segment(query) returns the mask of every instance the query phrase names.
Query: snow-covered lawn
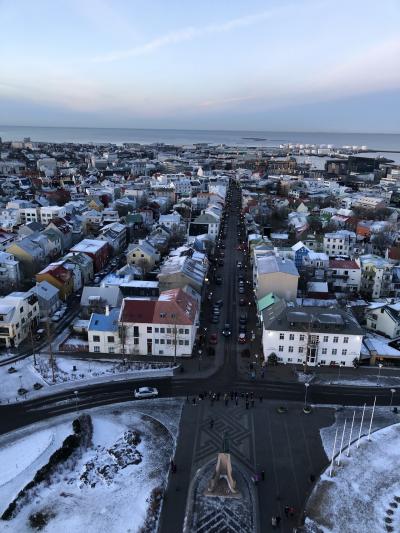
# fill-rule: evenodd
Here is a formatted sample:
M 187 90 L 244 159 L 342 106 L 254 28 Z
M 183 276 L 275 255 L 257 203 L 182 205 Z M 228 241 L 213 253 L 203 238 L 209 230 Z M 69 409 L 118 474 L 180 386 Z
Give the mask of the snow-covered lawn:
M 303 372 L 296 371 L 297 380 L 302 383 L 306 383 L 306 382 L 318 385 L 339 385 L 363 387 L 374 387 L 378 386 L 383 387 L 400 387 L 400 377 L 396 376 L 385 376 L 381 375 L 378 381 L 378 369 L 375 374 L 370 374 L 362 375 L 363 371 L 359 370 L 359 377 L 355 378 L 352 376 L 346 376 L 344 371 L 342 369 L 342 373 L 340 377 L 338 372 L 335 374 L 323 374 L 313 373 L 310 371 L 307 375 Z
M 400 469 L 400 423 L 380 430 L 372 434 L 369 442 L 366 436 L 361 440 L 359 449 L 352 447 L 349 459 L 342 453 L 341 466 L 334 466 L 334 475 L 329 477 L 329 467 L 317 483 L 309 500 L 306 510 L 307 517 L 306 522 L 308 532 L 323 531 L 324 533 L 365 532 L 381 533 L 389 531 L 400 532 L 400 481 L 398 473 Z
M 169 467 L 169 461 L 174 452 L 182 406 L 182 400 L 155 400 L 97 408 L 85 411 L 92 416 L 94 429 L 92 446 L 80 456 L 72 470 L 67 466 L 59 468 L 50 485 L 44 484 L 35 489 L 35 494 L 11 521 L 0 521 L 0 532 L 30 531 L 29 516 L 41 510 L 49 510 L 53 516 L 42 531 L 46 533 L 58 533 L 71 531 L 75 533 L 138 532 L 148 515 L 150 495 L 155 488 L 164 487 Z M 71 434 L 72 415 L 65 415 L 54 420 L 26 428 L 20 438 L 25 439 L 25 446 L 38 446 L 37 436 L 46 431 L 54 433 L 60 425 Z M 33 478 L 32 470 L 25 469 L 7 484 L 0 487 L 1 514 L 19 490 Z M 12 443 L 10 434 L 0 439 L 0 464 L 3 464 L 3 439 L 8 438 L 7 452 L 8 457 L 18 453 L 18 442 Z M 37 428 L 38 432 L 31 432 Z
M 133 378 L 145 378 L 169 376 L 173 375 L 173 370 L 168 363 L 156 366 L 146 362 L 122 364 L 110 361 L 104 361 L 76 359 L 68 357 L 55 357 L 55 382 L 53 383 L 51 366 L 47 356 L 36 356 L 37 366 L 33 366 L 33 358 L 31 357 L 0 367 L 0 403 L 10 403 L 45 395 L 71 387 L 75 381 L 97 383 L 105 381 Z M 27 390 L 27 394 L 22 396 L 17 393 L 21 387 Z M 38 390 L 33 389 L 35 383 L 41 384 L 42 388 Z M 11 367 L 15 368 L 16 372 L 10 374 L 7 370 Z

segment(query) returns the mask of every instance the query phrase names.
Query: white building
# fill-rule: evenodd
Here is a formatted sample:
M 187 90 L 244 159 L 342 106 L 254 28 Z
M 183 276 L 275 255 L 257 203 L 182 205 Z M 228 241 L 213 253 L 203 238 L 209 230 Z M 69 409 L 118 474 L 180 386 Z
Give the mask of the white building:
M 19 261 L 15 259 L 13 255 L 3 251 L 0 251 L 0 289 L 8 288 L 8 292 L 9 290 L 18 286 L 21 280 L 21 275 Z
M 31 330 L 34 331 L 39 319 L 39 305 L 37 296 L 31 292 L 13 292 L 8 295 L 0 299 L 0 347 L 16 347 L 31 334 Z
M 325 234 L 323 244 L 324 251 L 327 255 L 331 257 L 336 256 L 349 256 L 353 254 L 356 243 L 356 235 L 354 232 L 346 230 L 338 230 L 340 231 Z
M 276 354 L 279 362 L 293 364 L 306 364 L 310 366 L 323 365 L 340 365 L 349 367 L 353 366 L 354 359 L 359 359 L 363 336 L 363 332 L 353 315 L 349 311 L 336 308 L 288 306 L 284 301 L 280 301 L 268 307 L 262 312 L 263 322 L 263 333 L 262 337 L 263 353 L 266 361 L 271 354 Z
M 371 299 L 376 299 L 391 296 L 393 289 L 392 277 L 393 275 L 393 264 L 389 261 L 381 257 L 369 254 L 367 254 L 359 257 L 357 261 L 360 265 L 361 269 L 361 285 L 360 290 L 362 294 Z
M 48 206 L 44 207 L 40 207 L 40 220 L 42 224 L 46 225 L 54 218 L 65 218 L 67 212 L 64 206 Z
M 361 284 L 361 268 L 355 260 L 336 258 L 329 261 L 328 277 L 331 287 L 334 292 L 339 292 L 350 293 L 359 292 Z
M 112 354 L 117 353 L 121 353 L 121 345 L 119 333 L 118 317 L 119 319 L 120 308 L 115 308 L 111 310 L 107 306 L 105 314 L 93 313 L 91 316 L 89 323 L 88 330 L 89 352 L 94 353 L 108 353 Z

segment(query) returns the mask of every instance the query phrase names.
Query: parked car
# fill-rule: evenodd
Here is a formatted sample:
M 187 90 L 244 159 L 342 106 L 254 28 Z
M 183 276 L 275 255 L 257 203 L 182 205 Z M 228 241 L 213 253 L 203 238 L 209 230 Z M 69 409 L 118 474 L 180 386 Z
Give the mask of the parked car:
M 221 311 L 219 307 L 215 307 L 215 305 L 212 309 L 212 314 L 219 315 L 220 315 Z
M 239 318 L 239 322 L 242 326 L 243 325 L 247 324 L 247 320 L 248 320 L 247 314 L 243 313 L 241 314 L 240 314 Z
M 222 278 L 221 276 L 217 276 L 216 279 L 216 284 L 221 285 L 222 283 Z
M 219 315 L 213 315 L 211 319 L 211 323 L 216 324 L 219 322 L 219 317 L 220 319 Z
M 224 325 L 224 330 L 223 328 L 222 333 L 225 337 L 229 337 L 231 334 L 231 330 L 229 322 Z
M 221 259 L 218 261 L 218 265 L 222 267 L 223 265 L 224 267 L 224 261 L 225 260 Z
M 134 390 L 134 396 L 136 399 L 147 398 L 153 398 L 158 396 L 158 391 L 156 388 L 152 387 L 142 387 Z
M 35 334 L 35 340 L 37 341 L 41 340 L 44 336 L 45 334 L 45 330 L 43 329 L 38 329 Z
M 247 328 L 245 324 L 240 324 L 239 327 L 239 333 L 243 333 L 246 334 Z
M 247 342 L 246 338 L 246 334 L 244 333 L 239 333 L 238 339 L 238 343 L 241 344 L 245 344 Z
M 244 294 L 245 292 L 245 290 L 243 286 L 240 286 L 239 289 L 239 294 Z
M 58 311 L 55 313 L 54 313 L 51 319 L 53 322 L 57 322 L 60 321 L 62 316 L 60 312 Z
M 247 303 L 245 298 L 240 298 L 239 301 L 239 305 L 241 306 L 245 306 L 246 304 Z
M 223 300 L 221 299 L 219 300 L 217 300 L 214 305 L 217 306 L 221 308 L 223 305 Z
M 216 345 L 218 342 L 218 335 L 217 333 L 213 333 L 210 335 L 209 342 L 212 345 Z

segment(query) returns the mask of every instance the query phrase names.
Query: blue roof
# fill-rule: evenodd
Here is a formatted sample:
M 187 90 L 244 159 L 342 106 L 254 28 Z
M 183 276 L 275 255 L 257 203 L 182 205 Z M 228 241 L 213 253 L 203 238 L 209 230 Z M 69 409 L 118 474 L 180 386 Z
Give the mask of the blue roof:
M 118 330 L 118 319 L 120 310 L 119 308 L 115 308 L 110 311 L 109 315 L 93 313 L 90 320 L 88 331 L 102 331 L 109 332 Z

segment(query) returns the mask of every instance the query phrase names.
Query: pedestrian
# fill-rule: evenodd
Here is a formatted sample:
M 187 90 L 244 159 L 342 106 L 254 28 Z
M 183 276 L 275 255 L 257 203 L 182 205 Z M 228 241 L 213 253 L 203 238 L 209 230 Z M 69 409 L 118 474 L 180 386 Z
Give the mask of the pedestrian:
M 246 410 L 250 409 L 249 408 L 249 402 L 250 401 L 246 400 Z
M 315 479 L 315 475 L 314 474 L 310 474 L 309 478 L 310 480 L 311 485 L 313 482 L 314 484 Z
M 246 392 L 246 399 L 247 401 L 249 397 L 249 393 L 247 392 Z
M 224 402 L 225 402 L 225 406 L 228 406 L 228 401 L 229 401 L 227 396 L 226 395 Z
M 281 517 L 279 515 L 277 516 L 276 517 L 277 526 L 279 527 L 281 521 Z
M 294 507 L 290 507 L 289 511 L 289 515 L 292 517 L 293 517 L 295 513 L 295 509 Z
M 253 399 L 254 398 L 254 394 L 252 391 L 250 394 L 250 398 Z
M 221 400 L 220 399 L 220 392 L 218 392 L 217 395 L 217 401 Z
M 253 397 L 251 400 L 251 406 L 253 409 L 255 405 L 255 401 Z
M 188 404 L 189 400 L 189 396 L 187 393 L 186 401 Z
M 230 393 L 230 399 L 233 400 L 234 395 L 232 391 Z
M 235 405 L 238 406 L 238 399 L 236 396 L 235 401 Z
M 192 401 L 193 405 L 196 405 L 196 397 L 193 397 Z
M 212 417 L 210 420 L 210 429 L 213 429 L 214 425 L 214 421 Z
M 263 469 L 261 472 L 261 480 L 264 481 L 265 479 L 265 472 Z
M 285 516 L 288 517 L 289 515 L 289 509 L 290 509 L 288 505 L 285 505 L 284 510 Z
M 277 520 L 275 516 L 272 516 L 271 521 L 272 528 L 273 527 L 275 528 L 277 525 Z
M 262 403 L 263 399 L 263 397 L 261 394 L 259 398 L 260 403 Z

